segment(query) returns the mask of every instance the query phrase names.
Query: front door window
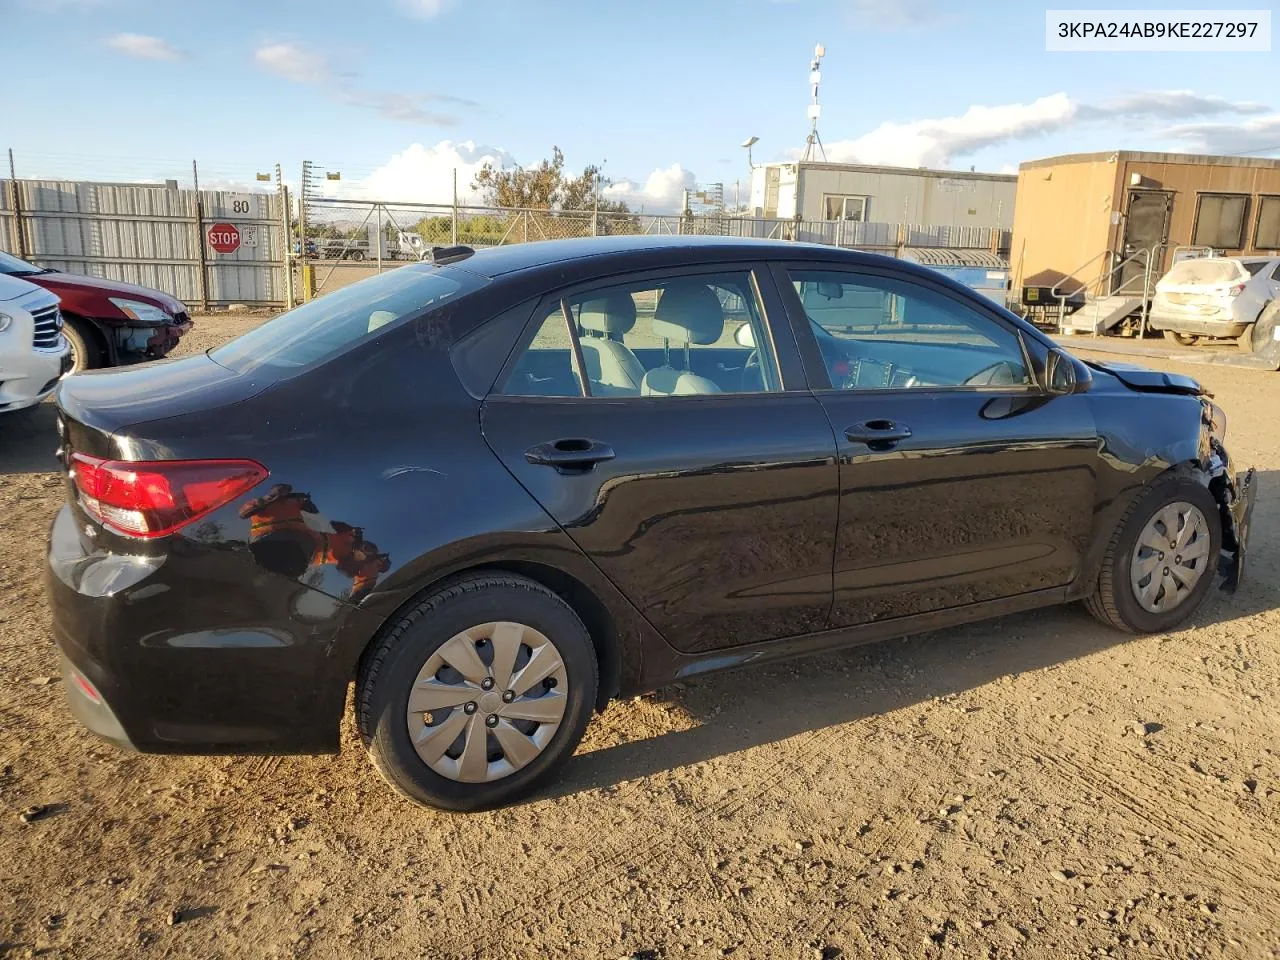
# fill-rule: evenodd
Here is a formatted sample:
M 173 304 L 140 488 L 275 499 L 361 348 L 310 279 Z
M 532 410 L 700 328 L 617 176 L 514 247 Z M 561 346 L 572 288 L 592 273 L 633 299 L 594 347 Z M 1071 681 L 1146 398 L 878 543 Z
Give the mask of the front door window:
M 1034 384 L 1018 335 L 957 300 L 924 286 L 894 278 L 812 270 L 793 270 L 789 273 L 826 362 L 831 385 L 840 390 L 957 389 L 1027 389 Z

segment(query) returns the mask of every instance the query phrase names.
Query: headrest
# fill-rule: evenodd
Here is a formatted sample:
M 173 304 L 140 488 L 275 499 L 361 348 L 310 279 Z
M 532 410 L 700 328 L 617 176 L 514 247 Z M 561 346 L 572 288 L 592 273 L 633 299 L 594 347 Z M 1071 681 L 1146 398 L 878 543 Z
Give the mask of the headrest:
M 582 302 L 579 313 L 579 324 L 585 330 L 612 335 L 621 335 L 631 331 L 636 321 L 636 309 L 634 299 L 626 292 L 614 292 L 600 298 Z
M 723 333 L 724 321 L 723 309 L 717 296 L 708 286 L 695 280 L 677 280 L 666 285 L 657 303 L 652 324 L 653 334 L 678 344 L 710 345 L 716 343 Z

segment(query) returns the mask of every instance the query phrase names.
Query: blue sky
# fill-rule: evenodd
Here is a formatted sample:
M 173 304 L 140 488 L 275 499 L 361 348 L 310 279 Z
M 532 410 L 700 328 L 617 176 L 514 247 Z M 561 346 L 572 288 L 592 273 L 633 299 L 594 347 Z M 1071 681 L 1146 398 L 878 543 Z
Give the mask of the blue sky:
M 343 189 L 400 194 L 386 199 L 445 200 L 455 165 L 464 184 L 479 162 L 534 163 L 559 144 L 574 167 L 603 162 L 617 192 L 635 204 L 662 207 L 687 183 L 746 179 L 745 136 L 758 135 L 755 160 L 785 159 L 804 143 L 808 64 L 815 40 L 825 43 L 820 131 L 832 158 L 998 171 L 1039 156 L 1119 147 L 1280 155 L 1280 62 L 1278 53 L 1045 53 L 1043 5 L 1007 0 L 968 4 L 933 0 L 648 0 L 644 3 L 580 0 L 0 0 L 5 35 L 6 74 L 31 80 L 10 85 L 0 110 L 0 145 L 14 148 L 20 175 L 126 179 L 185 175 L 194 156 L 206 182 L 247 180 L 278 161 L 293 178 L 304 157 L 343 172 Z M 1125 7 L 1159 7 L 1130 0 Z

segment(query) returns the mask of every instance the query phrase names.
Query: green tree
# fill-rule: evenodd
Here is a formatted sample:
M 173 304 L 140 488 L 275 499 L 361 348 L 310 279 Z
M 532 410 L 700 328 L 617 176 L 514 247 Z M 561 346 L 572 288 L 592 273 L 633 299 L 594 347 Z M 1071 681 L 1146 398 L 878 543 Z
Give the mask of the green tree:
M 602 212 L 627 213 L 629 209 L 625 202 L 600 198 L 597 205 L 597 192 L 612 183 L 601 176 L 599 167 L 590 164 L 576 177 L 565 173 L 563 152 L 554 145 L 552 159 L 542 160 L 537 166 L 500 169 L 487 162 L 476 174 L 471 187 L 479 192 L 485 205 L 510 209 L 517 208 L 580 212 L 596 209 Z

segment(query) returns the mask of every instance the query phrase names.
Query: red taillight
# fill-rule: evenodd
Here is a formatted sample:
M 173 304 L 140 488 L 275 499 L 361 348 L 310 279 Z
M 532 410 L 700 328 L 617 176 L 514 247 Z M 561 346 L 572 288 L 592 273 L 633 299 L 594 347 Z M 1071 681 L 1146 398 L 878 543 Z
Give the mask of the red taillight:
M 1246 288 L 1246 283 L 1240 283 L 1229 288 L 1227 292 L 1229 296 L 1233 297 L 1238 296 L 1243 293 Z
M 73 456 L 72 475 L 84 509 L 110 529 L 129 536 L 149 539 L 167 535 L 231 501 L 268 477 L 268 470 L 253 460 L 186 460 L 139 462 L 109 461 L 76 452 Z
M 83 694 L 94 704 L 102 704 L 102 699 L 100 694 L 90 681 L 89 681 L 78 672 L 73 670 L 72 675 L 73 681 Z

